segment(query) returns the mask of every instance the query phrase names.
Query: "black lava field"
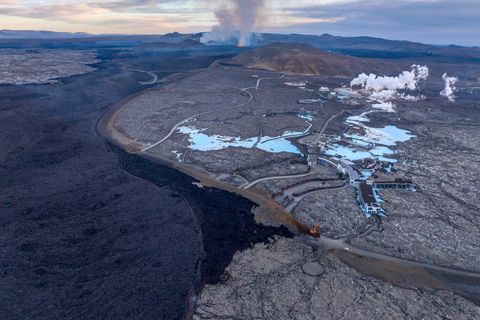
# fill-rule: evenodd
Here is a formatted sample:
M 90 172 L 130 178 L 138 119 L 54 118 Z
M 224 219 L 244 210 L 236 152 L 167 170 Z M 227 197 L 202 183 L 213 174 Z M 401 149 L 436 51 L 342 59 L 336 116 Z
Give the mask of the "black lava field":
M 174 66 L 186 69 L 204 68 L 220 57 L 218 53 L 197 55 L 183 54 L 121 58 L 104 49 L 99 54 L 103 61 L 96 72 L 63 80 L 57 85 L 0 86 L 0 225 L 2 229 L 0 233 L 0 319 L 181 319 L 187 315 L 190 297 L 205 283 L 217 283 L 224 278 L 224 270 L 235 252 L 264 241 L 275 234 L 291 235 L 284 229 L 262 227 L 255 224 L 251 213 L 252 203 L 237 196 L 218 190 L 196 188 L 189 177 L 108 145 L 95 131 L 97 121 L 105 111 L 129 96 L 145 89 L 137 83 L 148 79 L 148 75 L 131 72 L 129 68 L 170 69 Z

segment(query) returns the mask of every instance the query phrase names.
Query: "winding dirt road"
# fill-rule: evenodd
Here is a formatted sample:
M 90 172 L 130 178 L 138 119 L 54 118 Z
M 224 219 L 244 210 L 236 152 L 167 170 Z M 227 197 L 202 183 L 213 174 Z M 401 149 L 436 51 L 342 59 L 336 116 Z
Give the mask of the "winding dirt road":
M 274 176 L 261 178 L 244 185 L 240 186 L 240 188 L 245 189 L 249 189 L 256 185 L 257 184 L 263 181 L 273 180 L 280 179 L 296 178 L 305 177 L 311 176 L 319 172 L 315 171 L 312 171 L 310 172 L 296 175 L 292 175 Z

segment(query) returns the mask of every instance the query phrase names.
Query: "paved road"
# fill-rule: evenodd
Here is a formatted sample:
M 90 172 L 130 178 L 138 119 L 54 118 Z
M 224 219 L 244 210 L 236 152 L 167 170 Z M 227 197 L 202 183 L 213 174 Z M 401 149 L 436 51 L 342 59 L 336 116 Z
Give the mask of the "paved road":
M 347 184 L 342 184 L 344 185 L 326 187 L 314 189 L 296 197 L 292 196 L 294 200 L 285 207 L 285 211 L 292 213 L 293 211 L 300 202 L 306 197 L 312 194 L 313 193 L 320 192 L 326 190 L 337 189 L 341 189 L 347 187 Z
M 313 125 L 310 122 L 306 121 L 305 121 L 309 126 L 304 132 L 288 135 L 278 137 L 274 137 L 263 141 L 260 143 L 265 143 L 271 141 L 282 139 L 291 138 L 301 137 L 307 135 Z
M 329 181 L 333 181 L 332 180 L 320 179 L 313 181 L 307 181 L 301 184 L 290 186 L 286 188 L 281 193 L 285 196 L 292 196 L 295 194 L 303 192 L 310 190 L 314 188 L 319 188 L 323 186 L 324 186 L 325 182 Z
M 354 235 L 348 235 L 341 238 L 338 240 L 347 241 L 357 238 L 362 238 L 367 236 L 373 232 L 381 232 L 383 231 L 383 227 L 381 226 L 381 222 L 378 220 L 376 221 L 365 229 L 362 233 Z
M 256 84 L 255 89 L 257 89 L 258 90 L 260 86 L 261 82 L 261 81 L 265 80 L 269 80 L 285 78 L 286 76 L 287 75 L 283 75 L 279 77 L 260 78 L 258 79 Z
M 315 174 L 318 172 L 316 171 L 306 173 L 297 175 L 292 175 L 274 176 L 261 178 L 251 182 L 245 185 L 240 186 L 240 188 L 244 189 L 248 189 L 263 181 L 265 181 L 279 179 L 297 178 L 310 176 Z
M 469 277 L 476 281 L 480 281 L 480 273 L 478 273 L 467 271 L 450 268 L 428 263 L 401 258 L 391 256 L 362 249 L 353 246 L 347 243 L 345 239 L 334 239 L 323 237 L 316 240 L 316 244 L 331 249 L 341 250 L 353 253 L 360 256 L 365 257 L 373 258 L 397 264 L 411 267 L 424 268 L 436 271 L 443 273 L 447 273 L 451 275 L 455 275 Z
M 139 82 L 139 84 L 144 85 L 152 85 L 157 83 L 158 81 L 158 76 L 154 73 L 150 71 L 148 71 L 137 69 L 129 69 L 127 70 L 136 72 L 145 73 L 150 75 L 154 78 L 151 81 L 147 82 Z
M 324 124 L 322 127 L 320 132 L 317 138 L 313 143 L 314 149 L 318 148 L 318 146 L 319 142 L 322 137 L 322 136 L 328 127 L 331 121 L 335 119 L 337 117 L 347 111 L 345 110 L 343 110 L 335 114 L 328 119 Z

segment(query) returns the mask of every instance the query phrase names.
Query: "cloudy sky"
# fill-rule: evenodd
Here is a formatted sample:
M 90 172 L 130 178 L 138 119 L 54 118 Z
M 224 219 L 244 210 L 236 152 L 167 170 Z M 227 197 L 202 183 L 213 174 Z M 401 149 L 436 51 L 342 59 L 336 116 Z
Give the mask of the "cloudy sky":
M 320 34 L 327 33 L 350 36 L 367 35 L 395 39 L 401 39 L 440 44 L 480 45 L 480 0 L 266 0 L 266 11 L 255 29 L 266 32 Z M 61 31 L 81 31 L 93 33 L 123 33 L 160 34 L 174 31 L 185 32 L 193 32 L 208 31 L 215 22 L 214 10 L 229 0 L 92 0 L 88 1 L 58 0 L 0 0 L 0 29 L 35 29 Z

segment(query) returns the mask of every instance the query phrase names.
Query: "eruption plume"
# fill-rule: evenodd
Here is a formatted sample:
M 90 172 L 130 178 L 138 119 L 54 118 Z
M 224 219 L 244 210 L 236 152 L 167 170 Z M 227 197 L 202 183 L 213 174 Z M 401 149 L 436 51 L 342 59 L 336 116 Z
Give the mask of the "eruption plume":
M 206 34 L 202 37 L 202 42 L 206 43 L 213 41 L 224 42 L 233 39 L 238 39 L 237 46 L 245 46 L 249 44 L 249 38 L 251 33 L 258 24 L 262 12 L 265 7 L 265 0 L 230 0 L 228 1 L 223 1 L 223 5 L 221 9 L 215 11 L 215 16 L 219 24 L 213 27 L 210 33 Z

